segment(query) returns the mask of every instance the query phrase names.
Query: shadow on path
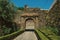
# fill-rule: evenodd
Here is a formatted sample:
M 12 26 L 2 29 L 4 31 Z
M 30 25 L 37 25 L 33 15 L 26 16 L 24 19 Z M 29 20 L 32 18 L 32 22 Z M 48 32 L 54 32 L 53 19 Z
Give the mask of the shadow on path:
M 25 31 L 31 31 L 35 33 L 38 40 L 42 40 L 41 39 L 37 33 L 34 29 L 25 29 Z

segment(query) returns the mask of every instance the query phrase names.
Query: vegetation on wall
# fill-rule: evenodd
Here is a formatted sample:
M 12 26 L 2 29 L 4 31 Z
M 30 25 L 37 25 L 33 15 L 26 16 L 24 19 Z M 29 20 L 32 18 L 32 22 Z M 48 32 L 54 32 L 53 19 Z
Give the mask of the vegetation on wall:
M 58 0 L 57 1 L 50 11 L 49 10 L 49 14 L 47 16 L 47 20 L 46 18 L 47 24 L 47 26 L 50 26 L 51 30 L 57 34 L 60 35 L 60 26 L 59 28 L 60 24 L 60 1 Z
M 20 10 L 24 10 L 24 8 L 22 7 L 20 7 L 16 9 Z

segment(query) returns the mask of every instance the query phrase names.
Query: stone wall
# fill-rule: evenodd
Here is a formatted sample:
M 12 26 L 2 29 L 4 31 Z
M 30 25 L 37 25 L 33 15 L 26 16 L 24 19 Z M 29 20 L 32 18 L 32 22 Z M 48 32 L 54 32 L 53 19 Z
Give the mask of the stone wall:
M 46 11 L 48 10 L 41 10 L 39 13 L 38 11 L 39 15 L 39 26 L 42 27 L 46 26 L 46 22 L 47 24 L 46 19 L 47 12 Z
M 26 10 L 26 12 L 29 14 L 29 13 L 33 14 L 31 13 L 38 13 L 39 15 L 39 20 L 38 18 L 39 22 L 39 27 L 48 26 L 59 26 L 60 24 L 60 20 L 59 22 L 60 18 L 60 0 L 57 0 L 57 1 L 53 6 L 49 12 L 47 11 L 49 10 L 41 10 L 39 9 L 38 11 L 33 8 L 34 10 L 35 11 L 29 12 L 29 11 L 30 11 L 32 10 L 29 10 L 30 8 L 27 9 L 27 10 L 28 10 L 28 11 L 28 13 Z M 25 12 L 25 10 L 24 11 L 20 11 L 19 10 L 15 16 L 15 19 L 13 19 L 17 22 L 16 23 L 20 25 L 20 15 L 24 12 Z
M 49 19 L 51 20 L 48 21 L 48 25 L 56 27 L 59 27 L 60 25 L 60 20 L 59 22 L 60 18 L 60 0 L 57 0 L 57 1 L 54 5 L 49 12 L 49 15 L 47 16 L 51 17 Z

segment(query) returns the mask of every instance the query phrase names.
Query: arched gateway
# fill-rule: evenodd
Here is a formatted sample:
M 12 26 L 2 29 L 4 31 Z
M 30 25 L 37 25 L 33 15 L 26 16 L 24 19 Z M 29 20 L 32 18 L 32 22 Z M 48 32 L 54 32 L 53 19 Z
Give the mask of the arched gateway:
M 29 18 L 28 19 L 27 18 L 25 22 L 26 24 L 26 28 L 24 29 L 34 29 L 35 27 L 35 23 L 33 19 Z
M 34 29 L 39 27 L 39 23 L 38 16 L 40 16 L 36 13 L 27 13 L 23 12 L 25 13 L 21 14 L 21 21 L 20 19 L 21 24 L 21 28 L 26 29 Z

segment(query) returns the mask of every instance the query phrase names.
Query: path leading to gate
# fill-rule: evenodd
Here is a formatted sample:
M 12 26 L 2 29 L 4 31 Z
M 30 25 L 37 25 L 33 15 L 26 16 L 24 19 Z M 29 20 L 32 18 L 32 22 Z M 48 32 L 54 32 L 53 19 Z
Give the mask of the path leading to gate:
M 30 20 L 26 21 L 26 28 L 24 29 L 29 29 L 30 31 L 25 31 L 25 32 L 21 34 L 14 39 L 12 40 L 38 40 L 38 39 L 34 31 L 32 31 L 30 30 L 34 30 L 35 25 L 34 24 L 33 20 Z
M 18 36 L 14 39 L 12 40 L 38 40 L 38 39 L 35 33 L 33 32 L 35 31 L 25 31 L 25 32 Z

